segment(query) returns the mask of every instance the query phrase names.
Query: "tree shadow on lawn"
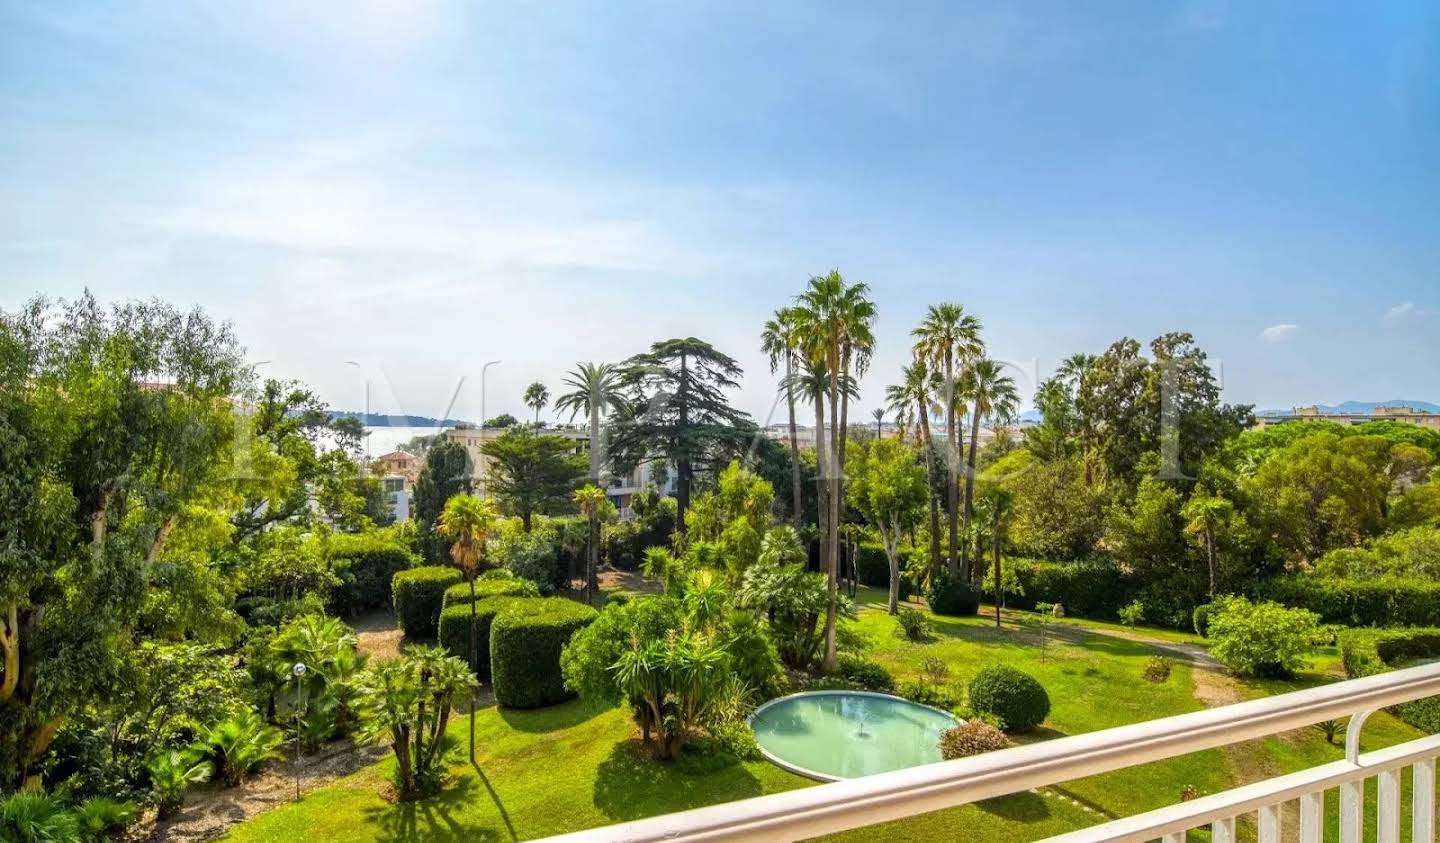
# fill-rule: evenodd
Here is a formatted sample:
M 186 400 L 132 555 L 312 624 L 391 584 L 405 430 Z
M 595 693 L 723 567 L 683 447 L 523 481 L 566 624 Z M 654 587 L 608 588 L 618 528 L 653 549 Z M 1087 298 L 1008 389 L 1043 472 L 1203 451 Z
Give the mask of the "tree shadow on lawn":
M 611 706 L 598 705 L 579 700 L 571 701 L 539 709 L 514 709 L 502 707 L 498 708 L 501 719 L 511 728 L 517 731 L 534 734 L 543 734 L 578 726 L 609 710 Z
M 655 760 L 637 738 L 617 743 L 610 755 L 598 766 L 594 789 L 594 805 L 614 821 L 626 821 L 756 796 L 762 793 L 761 784 L 755 776 L 732 756 L 724 755 L 670 762 Z
M 455 818 L 455 813 L 463 810 L 478 797 L 475 779 L 464 777 L 449 782 L 441 793 L 423 800 L 405 803 L 388 803 L 383 806 L 365 809 L 367 820 L 378 826 L 377 840 L 386 843 L 499 843 L 502 834 L 496 829 L 464 825 Z
M 1023 792 L 995 798 L 976 803 L 976 807 L 985 812 L 1016 823 L 1034 823 L 1048 818 L 1052 812 L 1043 795 L 1032 791 Z

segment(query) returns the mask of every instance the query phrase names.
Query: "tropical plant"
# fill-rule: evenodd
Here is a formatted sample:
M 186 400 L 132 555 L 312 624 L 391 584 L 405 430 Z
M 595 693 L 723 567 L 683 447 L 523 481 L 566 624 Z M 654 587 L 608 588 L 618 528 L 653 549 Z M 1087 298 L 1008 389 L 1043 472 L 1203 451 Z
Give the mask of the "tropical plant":
M 497 515 L 492 501 L 468 495 L 458 495 L 448 500 L 438 523 L 440 534 L 455 540 L 451 550 L 451 556 L 469 586 L 471 607 L 470 640 L 468 664 L 477 664 L 477 634 L 475 581 L 485 554 L 485 544 L 489 536 L 496 529 Z M 475 706 L 471 704 L 469 712 L 469 747 L 472 760 L 475 756 Z
M 959 541 L 959 504 L 960 496 L 959 469 L 962 459 L 963 442 L 957 422 L 962 406 L 962 394 L 960 376 L 966 368 L 983 355 L 984 348 L 981 338 L 982 325 L 976 317 L 966 313 L 961 305 L 953 303 L 931 305 L 920 325 L 912 331 L 915 355 L 942 375 L 941 391 L 946 417 L 947 504 L 949 523 L 949 553 L 947 563 L 952 577 L 970 580 L 970 573 L 964 559 L 957 557 L 957 551 L 963 554 L 964 550 Z
M 588 479 L 591 484 L 599 485 L 604 461 L 601 419 L 607 415 L 619 412 L 625 405 L 619 370 L 615 365 L 607 363 L 585 363 L 581 362 L 562 381 L 571 390 L 555 399 L 554 408 L 557 413 L 568 410 L 570 421 L 583 412 L 589 423 L 588 459 L 589 463 Z
M 927 640 L 930 635 L 930 625 L 923 612 L 911 607 L 907 607 L 900 610 L 897 616 L 898 628 L 908 640 L 916 642 Z
M 973 517 L 977 454 L 979 450 L 978 439 L 982 418 L 992 423 L 1011 423 L 1018 409 L 1019 395 L 1013 379 L 1004 373 L 1005 365 L 988 357 L 973 361 L 965 372 L 960 385 L 961 396 L 969 404 L 971 419 L 970 444 L 966 458 L 966 472 L 962 529 L 968 532 Z M 977 547 L 977 568 L 983 570 L 983 552 Z
M 9 795 L 0 802 L 0 841 L 7 843 L 78 843 L 82 840 L 79 818 L 56 796 L 44 793 L 23 791 Z
M 208 754 L 224 783 L 228 786 L 236 786 L 264 763 L 281 757 L 280 749 L 283 739 L 279 730 L 269 726 L 253 710 L 222 721 L 201 731 L 199 743 Z
M 139 815 L 139 807 L 135 802 L 117 800 L 106 797 L 94 797 L 83 802 L 76 807 L 75 812 L 82 836 L 87 840 L 96 841 L 108 839 L 112 834 L 133 824 Z
M 927 498 L 929 513 L 929 564 L 932 573 L 940 565 L 940 527 L 938 499 L 933 490 L 936 481 L 933 439 L 929 419 L 940 389 L 940 381 L 934 370 L 922 359 L 918 357 L 902 369 L 901 383 L 887 388 L 887 399 L 893 412 L 900 416 L 912 414 L 919 420 L 917 443 L 924 455 L 927 484 Z
M 199 748 L 163 751 L 149 760 L 146 767 L 160 818 L 170 817 L 183 803 L 184 792 L 189 786 L 209 781 L 214 767 Z
M 1217 540 L 1217 530 L 1234 515 L 1234 505 L 1223 497 L 1198 493 L 1192 495 L 1181 509 L 1181 514 L 1187 521 L 1186 532 L 1198 538 L 1205 549 L 1208 567 L 1208 595 L 1212 598 L 1216 595 L 1218 575 Z
M 646 741 L 656 758 L 673 761 L 696 729 L 710 717 L 712 708 L 722 696 L 729 676 L 727 653 L 711 637 L 695 633 L 683 633 L 663 640 L 636 641 L 621 655 L 614 668 L 622 695 L 632 701 Z
M 459 698 L 470 694 L 477 685 L 475 678 L 464 662 L 437 647 L 419 646 L 411 648 L 402 658 L 375 667 L 363 678 L 362 691 L 366 714 L 360 736 L 362 740 L 374 742 L 389 740 L 396 762 L 395 783 L 400 801 L 411 801 L 437 792 L 443 785 L 445 733 L 454 703 Z
M 526 406 L 531 408 L 534 412 L 534 426 L 540 427 L 539 414 L 549 402 L 550 394 L 545 384 L 539 381 L 534 381 L 524 391 L 523 400 Z
M 800 338 L 796 328 L 797 314 L 793 308 L 783 308 L 775 311 L 772 319 L 766 322 L 762 332 L 762 351 L 767 355 L 772 374 L 783 366 L 784 373 L 781 387 L 784 391 L 788 415 L 788 439 L 791 455 L 792 493 L 792 521 L 796 530 L 801 529 L 804 512 L 802 493 L 801 462 L 795 411 L 795 393 L 798 382 L 797 363 L 800 351 Z
M 587 559 L 585 579 L 585 596 L 587 602 L 593 603 L 599 587 L 598 580 L 599 526 L 600 516 L 608 500 L 604 490 L 594 485 L 588 484 L 574 492 L 573 497 L 575 503 L 587 520 L 589 527 L 589 538 L 587 544 Z

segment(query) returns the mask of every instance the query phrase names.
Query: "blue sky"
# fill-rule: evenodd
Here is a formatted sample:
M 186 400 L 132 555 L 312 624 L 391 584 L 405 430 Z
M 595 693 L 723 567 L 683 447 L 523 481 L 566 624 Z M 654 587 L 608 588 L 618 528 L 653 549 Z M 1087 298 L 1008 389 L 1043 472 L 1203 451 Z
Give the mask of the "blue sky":
M 880 310 L 878 355 L 862 391 L 872 407 L 907 355 L 908 331 L 931 301 L 958 300 L 984 320 L 992 354 L 1019 364 L 1023 389 L 1073 350 L 1102 351 L 1113 339 L 1188 329 L 1223 367 L 1227 399 L 1273 407 L 1316 401 L 1440 398 L 1440 3 L 1162 2 L 986 3 L 465 3 L 421 2 L 86 4 L 0 1 L 0 308 L 35 295 L 163 296 L 231 319 L 263 370 L 309 381 L 338 406 L 358 406 L 369 376 L 377 408 L 438 415 L 462 376 L 456 414 L 479 416 L 479 363 L 493 357 L 487 410 L 519 412 L 522 387 L 538 377 L 554 386 L 575 360 L 618 360 L 667 335 L 700 335 L 738 358 L 751 376 L 738 400 L 756 415 L 768 414 L 773 386 L 755 341 L 762 321 L 814 275 L 835 268 L 872 286 Z

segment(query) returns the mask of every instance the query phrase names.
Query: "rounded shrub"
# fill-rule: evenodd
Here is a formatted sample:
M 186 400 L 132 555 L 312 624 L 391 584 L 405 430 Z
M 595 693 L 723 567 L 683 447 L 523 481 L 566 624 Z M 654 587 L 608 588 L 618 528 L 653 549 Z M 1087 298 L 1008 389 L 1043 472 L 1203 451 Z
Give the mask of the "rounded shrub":
M 438 630 L 438 643 L 452 655 L 467 663 L 480 681 L 491 682 L 490 636 L 494 618 L 515 600 L 525 598 L 519 596 L 501 595 L 480 599 L 473 606 L 467 602 L 448 606 L 441 613 Z M 472 620 L 475 626 L 476 658 L 474 664 L 469 661 L 471 636 L 470 631 Z
M 535 583 L 529 580 L 506 575 L 501 577 L 491 577 L 483 576 L 474 580 L 474 600 L 478 602 L 494 597 L 506 596 L 527 597 L 540 597 L 539 590 Z M 443 598 L 443 608 L 448 609 L 455 606 L 467 605 L 472 601 L 471 584 L 463 581 L 446 589 Z
M 1204 604 L 1198 606 L 1193 610 L 1192 617 L 1193 628 L 1195 632 L 1203 638 L 1208 636 L 1210 618 L 1214 610 L 1213 604 Z
M 406 637 L 413 639 L 432 639 L 436 636 L 439 618 L 446 590 L 461 580 L 460 572 L 454 568 L 439 566 L 426 566 L 399 572 L 394 575 L 392 585 L 395 612 L 400 626 Z
M 954 616 L 973 616 L 978 614 L 980 599 L 978 592 L 967 583 L 953 578 L 946 574 L 941 574 L 933 577 L 926 597 L 932 612 L 939 615 Z
M 1018 733 L 1030 731 L 1043 722 L 1049 713 L 1051 704 L 1045 689 L 1032 677 L 1008 665 L 992 665 L 982 669 L 969 683 L 969 703 L 971 710 L 978 714 L 993 715 L 1007 732 Z
M 1001 730 L 982 720 L 970 720 L 942 733 L 939 745 L 943 759 L 948 760 L 965 757 L 1006 748 L 1010 742 Z
M 839 658 L 838 673 L 846 680 L 866 690 L 885 693 L 893 693 L 895 689 L 894 677 L 884 666 L 862 657 L 842 654 Z
M 562 702 L 573 697 L 574 693 L 566 688 L 560 665 L 561 652 L 574 634 L 594 621 L 598 614 L 592 607 L 564 598 L 514 598 L 495 616 L 490 629 L 491 678 L 496 699 L 501 706 L 513 708 L 537 708 Z

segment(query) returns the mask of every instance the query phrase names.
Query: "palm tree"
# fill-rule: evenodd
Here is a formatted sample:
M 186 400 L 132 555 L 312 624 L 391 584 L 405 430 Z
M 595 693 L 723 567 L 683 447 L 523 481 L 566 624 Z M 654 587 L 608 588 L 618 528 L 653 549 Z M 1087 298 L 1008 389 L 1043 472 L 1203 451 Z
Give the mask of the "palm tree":
M 1063 361 L 1056 375 L 1066 386 L 1078 415 L 1081 453 L 1087 487 L 1093 484 L 1094 477 L 1090 450 L 1092 438 L 1091 421 L 1081 397 L 1085 378 L 1099 359 L 1094 355 L 1081 352 L 1073 354 Z
M 494 504 L 490 500 L 463 493 L 452 496 L 446 503 L 437 523 L 440 534 L 453 539 L 450 555 L 470 586 L 469 664 L 473 668 L 477 663 L 477 618 L 475 580 L 484 556 L 486 539 L 495 528 L 498 517 Z M 475 763 L 475 711 L 478 706 L 471 700 L 469 722 L 470 727 L 469 742 L 470 760 Z
M 589 533 L 587 551 L 587 564 L 585 588 L 584 587 L 586 603 L 593 603 L 595 594 L 598 590 L 598 527 L 600 514 L 608 499 L 603 490 L 591 483 L 574 492 L 574 500 L 583 514 L 587 516 L 589 524 Z
M 800 528 L 803 516 L 802 481 L 795 409 L 796 364 L 799 351 L 799 337 L 796 328 L 797 314 L 792 307 L 776 310 L 772 319 L 766 322 L 762 332 L 762 350 L 767 354 L 772 374 L 783 364 L 785 371 L 783 386 L 787 404 L 792 468 L 793 520 L 796 530 Z
M 881 438 L 883 422 L 885 415 L 885 410 L 882 406 L 872 410 L 871 415 L 876 424 L 876 439 Z
M 589 482 L 594 485 L 599 486 L 602 461 L 600 430 L 600 418 L 608 412 L 618 412 L 625 406 L 618 369 L 614 364 L 578 363 L 575 370 L 567 374 L 563 382 L 573 390 L 555 399 L 554 408 L 558 413 L 569 409 L 571 423 L 576 415 L 583 412 L 589 420 Z
M 1204 493 L 1195 493 L 1181 510 L 1181 514 L 1187 521 L 1186 532 L 1197 537 L 1203 544 L 1206 551 L 1208 567 L 1208 594 L 1213 599 L 1217 591 L 1218 569 L 1216 534 L 1219 527 L 1233 515 L 1233 505 L 1225 498 Z
M 919 423 L 919 437 L 926 465 L 927 487 L 933 488 L 934 478 L 933 441 L 929 421 L 929 413 L 939 389 L 937 374 L 921 358 L 916 358 L 911 365 L 902 368 L 902 384 L 887 387 L 887 393 L 892 407 L 901 406 L 913 407 Z M 934 493 L 928 491 L 930 539 L 930 571 L 935 571 L 939 567 L 940 549 L 939 505 Z
M 985 492 L 982 504 L 985 515 L 986 528 L 992 543 L 993 563 L 995 621 L 998 629 L 1001 625 L 1001 607 L 1003 600 L 1002 571 L 1002 551 L 1006 527 L 1013 504 L 1013 493 L 997 485 L 992 485 Z
M 824 671 L 833 673 L 838 663 L 835 647 L 835 628 L 837 608 L 840 505 L 843 494 L 844 451 L 847 435 L 849 395 L 841 386 L 854 373 L 857 378 L 866 371 L 874 346 L 873 326 L 876 313 L 875 306 L 868 298 L 869 287 L 864 284 L 848 284 L 837 269 L 824 276 L 812 278 L 808 289 L 797 298 L 797 329 L 808 356 L 823 364 L 828 375 L 829 419 L 833 435 L 828 450 L 820 448 L 817 438 L 817 460 L 829 494 L 826 545 L 830 603 L 826 616 Z
M 524 392 L 524 403 L 535 411 L 535 426 L 539 428 L 539 414 L 548 403 L 550 396 L 549 390 L 542 382 L 536 381 L 529 385 Z
M 1004 366 L 998 361 L 986 358 L 975 362 L 966 373 L 961 386 L 963 395 L 971 408 L 971 437 L 967 460 L 964 505 L 964 528 L 968 530 L 972 515 L 979 428 L 982 418 L 1007 422 L 1012 419 L 1018 408 L 1019 394 L 1013 379 L 1004 374 Z
M 964 578 L 969 579 L 968 560 L 963 557 L 957 562 L 959 515 L 959 468 L 963 444 L 956 421 L 959 402 L 957 368 L 962 369 L 983 353 L 983 344 L 980 337 L 982 326 L 977 318 L 965 312 L 961 304 L 943 303 L 930 306 L 921 324 L 912 331 L 915 355 L 942 373 L 946 415 L 949 542 L 948 566 L 951 576 L 961 576 L 960 564 L 965 564 Z

